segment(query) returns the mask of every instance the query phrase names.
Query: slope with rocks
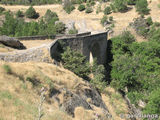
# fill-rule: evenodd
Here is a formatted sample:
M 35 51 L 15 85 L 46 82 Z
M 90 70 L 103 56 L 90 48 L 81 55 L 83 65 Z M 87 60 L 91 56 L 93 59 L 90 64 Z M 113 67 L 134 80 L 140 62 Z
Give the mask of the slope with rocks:
M 118 114 L 123 113 L 128 113 L 128 109 L 126 103 L 119 94 L 114 92 L 111 88 L 106 89 L 106 93 L 101 94 L 93 87 L 87 82 L 77 76 L 71 72 L 61 67 L 58 67 L 54 65 L 45 63 L 36 63 L 32 62 L 22 63 L 9 63 L 0 61 L 0 105 L 0 120 L 29 120 L 37 118 L 38 114 L 38 108 L 40 100 L 40 92 L 41 88 L 45 88 L 45 100 L 43 104 L 43 108 L 42 110 L 43 116 L 43 120 L 94 120 L 98 118 L 101 120 L 107 120 L 109 114 L 112 115 L 112 119 L 121 120 Z M 111 100 L 107 98 L 110 96 Z

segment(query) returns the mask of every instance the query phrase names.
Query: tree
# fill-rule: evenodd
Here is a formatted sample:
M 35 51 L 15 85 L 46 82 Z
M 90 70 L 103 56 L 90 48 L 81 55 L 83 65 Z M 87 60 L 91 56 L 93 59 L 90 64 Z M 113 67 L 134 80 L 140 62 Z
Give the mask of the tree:
M 81 11 L 85 10 L 85 5 L 81 5 L 83 4 L 79 5 L 78 10 Z
M 92 13 L 93 11 L 94 10 L 90 7 L 87 7 L 85 11 L 85 13 Z
M 142 15 L 146 15 L 149 14 L 150 9 L 148 9 L 148 5 L 147 0 L 139 0 L 136 2 L 136 6 L 134 7 L 136 7 L 136 11 L 140 14 Z
M 3 23 L 2 27 L 0 27 L 0 33 L 1 35 L 14 36 L 15 34 L 16 28 L 18 24 L 18 20 L 14 18 L 13 14 L 12 14 L 9 12 L 7 12 L 5 16 L 5 21 Z
M 59 20 L 57 13 L 53 12 L 52 11 L 48 9 L 45 14 L 44 17 L 44 18 L 47 23 L 54 18 L 56 22 L 57 21 Z
M 89 71 L 90 71 L 89 66 L 89 65 L 86 60 L 86 57 L 84 56 L 79 52 L 71 50 L 68 46 L 64 52 L 63 54 L 62 52 L 62 60 L 64 67 L 64 68 L 68 69 L 73 72 L 80 77 L 85 78 L 83 79 L 88 79 Z
M 137 0 L 127 0 L 128 5 L 135 5 Z
M 22 11 L 18 10 L 16 13 L 16 17 L 24 17 L 24 15 Z
M 104 26 L 109 23 L 109 22 L 108 18 L 105 14 L 101 20 L 101 22 L 100 22 L 102 26 Z
M 38 14 L 32 6 L 31 6 L 26 10 L 25 14 L 27 18 L 37 19 L 39 16 L 39 12 Z
M 122 12 L 126 10 L 127 10 L 126 0 L 114 0 L 113 5 L 114 6 L 110 8 L 115 9 L 112 11 L 118 12 Z
M 106 15 L 111 14 L 111 8 L 109 6 L 104 9 L 104 14 Z
M 146 114 L 155 114 L 159 116 L 160 116 L 160 108 L 159 110 L 160 106 L 160 88 L 156 89 L 151 93 L 149 97 L 149 101 L 144 109 L 143 113 L 144 112 Z
M 5 8 L 1 7 L 0 8 L 0 12 L 1 14 L 4 10 L 5 12 Z
M 106 78 L 105 76 L 106 72 L 105 69 L 103 65 L 98 65 L 97 61 L 98 60 L 94 59 L 93 63 L 90 68 L 91 68 L 91 74 L 93 74 L 93 77 L 90 82 L 92 83 L 90 84 L 92 84 L 101 91 L 103 91 L 105 88 L 107 84 L 106 80 L 105 82 Z
M 65 24 L 61 22 L 60 22 L 55 25 L 56 33 L 61 34 L 63 34 L 66 28 L 65 29 Z

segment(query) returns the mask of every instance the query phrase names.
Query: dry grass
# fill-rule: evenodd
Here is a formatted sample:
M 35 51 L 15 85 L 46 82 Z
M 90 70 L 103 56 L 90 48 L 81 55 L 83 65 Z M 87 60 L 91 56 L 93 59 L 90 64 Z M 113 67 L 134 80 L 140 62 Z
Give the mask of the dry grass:
M 115 120 L 125 120 L 120 117 L 120 114 L 127 114 L 128 112 L 128 108 L 126 103 L 122 96 L 112 88 L 110 87 L 108 87 L 104 90 L 106 91 L 105 94 L 102 94 L 102 98 L 104 101 L 109 110 L 112 115 L 112 118 Z
M 65 86 L 70 88 L 71 89 L 79 81 L 83 81 L 75 75 L 69 71 L 62 68 L 59 68 L 53 65 L 48 64 L 44 63 L 37 63 L 39 64 L 33 63 L 7 63 L 0 61 L 0 74 L 1 72 L 0 79 L 0 116 L 5 120 L 29 120 L 34 119 L 37 114 L 37 108 L 39 99 L 38 92 L 42 86 L 44 86 L 48 88 L 50 80 L 56 87 L 56 83 L 61 83 L 61 87 Z M 67 118 L 65 113 L 61 112 L 56 111 L 52 111 L 57 107 L 54 108 L 54 105 L 50 105 L 46 102 L 45 101 L 44 108 L 44 112 L 48 114 L 45 114 L 44 120 L 53 120 L 53 114 L 54 116 L 56 112 L 58 112 L 57 115 L 58 116 L 62 117 L 64 113 L 64 117 Z M 34 87 L 32 83 L 28 81 L 23 82 L 23 80 L 25 80 L 30 77 L 38 80 L 40 84 L 36 87 Z M 4 64 L 7 64 L 13 70 L 12 74 L 8 74 L 6 73 L 4 68 L 3 67 Z M 55 120 L 59 120 L 57 119 L 55 118 Z M 70 119 L 65 119 L 68 120 Z
M 24 40 L 20 42 L 23 43 L 24 46 L 26 46 L 26 48 L 29 48 L 41 46 L 43 44 L 48 44 L 53 42 L 53 40 L 47 39 L 45 40 Z
M 68 90 L 74 91 L 75 87 L 78 84 L 85 84 L 85 82 L 80 78 L 76 76 L 76 75 L 69 71 L 51 64 L 43 63 L 36 63 L 32 62 L 22 63 L 11 63 L 0 61 L 0 96 L 0 119 L 5 120 L 31 120 L 36 118 L 37 112 L 37 108 L 39 101 L 39 92 L 42 86 L 49 90 L 49 86 L 53 83 L 54 88 L 58 89 L 65 88 L 70 89 Z M 105 116 L 104 115 L 101 109 L 96 107 L 95 106 L 93 110 L 85 110 L 84 108 L 80 107 L 76 108 L 75 113 L 75 118 L 70 117 L 66 113 L 59 109 L 58 103 L 53 99 L 51 99 L 51 102 L 46 102 L 48 101 L 48 97 L 46 97 L 46 100 L 43 106 L 44 110 L 43 108 L 44 113 L 43 120 L 92 120 L 93 117 L 94 119 L 96 113 L 100 115 Z M 114 112 L 120 108 L 115 108 L 112 104 L 111 105 L 109 100 L 110 100 L 109 96 L 105 95 L 103 95 L 103 99 L 110 111 L 114 118 L 118 120 L 117 114 Z M 10 74 L 7 73 L 3 66 L 5 65 L 9 66 L 11 70 Z M 63 91 L 62 93 L 58 95 L 59 101 L 61 104 L 63 101 Z M 121 99 L 121 101 L 113 99 L 112 100 L 116 103 L 117 101 L 117 104 L 121 103 L 125 104 Z M 34 82 L 37 81 L 36 85 Z M 45 93 L 48 94 L 48 91 Z
M 11 52 L 15 50 L 15 49 L 8 47 L 7 47 L 2 44 L 0 44 L 0 52 L 4 53 L 5 52 Z

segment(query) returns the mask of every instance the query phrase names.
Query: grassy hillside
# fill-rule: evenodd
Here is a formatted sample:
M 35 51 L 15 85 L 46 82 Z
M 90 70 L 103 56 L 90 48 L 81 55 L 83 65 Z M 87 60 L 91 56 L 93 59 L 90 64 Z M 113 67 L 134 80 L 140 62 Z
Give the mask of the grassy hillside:
M 38 107 L 40 99 L 40 91 L 43 86 L 46 90 L 45 94 L 46 98 L 43 107 L 43 111 L 44 115 L 41 119 L 46 120 L 90 120 L 95 117 L 94 113 L 102 114 L 103 113 L 101 108 L 96 107 L 92 110 L 86 110 L 80 106 L 75 109 L 75 117 L 73 118 L 63 111 L 63 109 L 59 108 L 59 105 L 57 101 L 54 97 L 49 97 L 51 89 L 58 90 L 65 88 L 73 92 L 77 89 L 76 86 L 80 84 L 86 84 L 89 88 L 88 84 L 71 72 L 63 68 L 57 67 L 51 64 L 41 63 L 34 63 L 30 62 L 26 63 L 8 63 L 0 61 L 0 90 L 0 120 L 27 120 L 31 120 L 37 118 L 38 112 Z M 121 120 L 118 114 L 123 113 L 128 113 L 128 109 L 126 103 L 122 98 L 120 94 L 116 93 L 112 88 L 106 88 L 106 93 L 101 95 L 103 99 L 114 119 Z M 64 99 L 63 92 L 55 95 L 55 96 L 59 98 L 59 102 L 62 103 Z

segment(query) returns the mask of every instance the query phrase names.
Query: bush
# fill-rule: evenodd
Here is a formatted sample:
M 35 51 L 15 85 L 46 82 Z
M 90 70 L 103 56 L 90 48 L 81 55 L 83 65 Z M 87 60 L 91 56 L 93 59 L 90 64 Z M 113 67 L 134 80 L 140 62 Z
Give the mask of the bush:
M 154 23 L 153 22 L 151 17 L 148 17 L 146 20 L 147 25 L 150 26 Z
M 88 79 L 89 71 L 89 64 L 87 64 L 86 59 L 87 58 L 80 53 L 81 52 L 71 50 L 68 46 L 63 54 L 62 52 L 62 60 L 64 67 L 65 68 L 70 70 L 76 74 L 77 75 L 85 79 Z
M 71 12 L 72 11 L 76 8 L 70 3 L 69 3 L 63 8 L 66 12 L 66 13 L 70 14 Z
M 78 30 L 76 29 L 71 29 L 70 31 L 69 29 L 69 34 L 77 34 L 78 32 Z
M 104 14 L 106 15 L 111 14 L 111 8 L 109 6 L 104 9 Z
M 93 10 L 91 7 L 87 7 L 85 11 L 86 13 L 90 13 L 94 11 Z
M 109 19 L 110 22 L 114 21 L 113 20 L 113 16 L 110 16 Z
M 150 14 L 149 13 L 150 9 L 148 9 L 148 5 L 147 0 L 138 0 L 136 3 L 136 10 L 139 14 L 144 15 Z
M 4 10 L 5 12 L 5 8 L 1 7 L 0 8 L 0 12 L 1 14 Z
M 85 5 L 81 5 L 83 4 L 79 5 L 78 10 L 81 11 L 85 10 Z
M 126 0 L 114 0 L 113 4 L 111 4 L 111 7 L 113 11 L 118 12 L 122 12 L 127 10 Z
M 18 10 L 16 13 L 16 17 L 24 17 L 24 15 L 22 11 Z
M 142 109 L 145 114 L 159 114 L 159 101 L 158 103 L 160 97 L 158 94 L 160 93 L 158 89 L 160 88 L 159 74 L 160 70 L 159 68 L 160 54 L 160 46 L 156 41 L 148 42 L 136 43 L 134 37 L 128 32 L 126 32 L 121 35 L 113 38 L 112 39 L 112 49 L 113 59 L 112 63 L 111 78 L 112 79 L 111 84 L 114 87 L 118 90 L 123 91 L 129 97 L 130 101 L 136 105 L 138 105 L 139 100 L 141 100 L 147 103 L 146 108 Z M 159 36 L 157 36 L 158 38 L 159 40 Z
M 107 84 L 107 82 L 105 80 L 105 73 L 106 73 L 105 69 L 103 65 L 98 65 L 97 60 L 95 59 L 92 66 L 91 67 L 91 72 L 94 76 L 92 80 L 91 78 L 91 82 L 90 80 L 91 84 L 92 84 L 101 91 L 103 91 L 105 88 Z
M 58 19 L 57 17 L 54 17 L 46 23 L 42 18 L 40 21 L 36 22 L 35 21 L 29 22 L 25 22 L 24 19 L 19 19 L 14 17 L 12 13 L 8 12 L 6 12 L 5 19 L 5 20 L 3 24 L 0 28 L 0 35 L 5 35 L 13 37 L 26 36 L 43 35 L 53 35 L 61 33 L 64 33 L 65 29 L 65 25 L 62 23 L 57 23 L 55 26 L 55 21 L 59 20 Z
M 65 24 L 61 22 L 60 22 L 55 25 L 56 33 L 58 33 L 63 34 L 66 28 L 65 29 Z
M 149 101 L 146 106 L 143 112 L 146 114 L 155 114 L 159 116 L 160 116 L 160 108 L 159 110 L 160 106 L 160 89 L 157 89 L 155 90 L 151 93 L 149 97 Z
M 63 1 L 59 0 L 1 0 L 0 3 L 3 4 L 17 5 L 36 5 L 49 4 L 61 3 Z
M 4 63 L 3 68 L 7 74 L 12 74 L 12 71 L 10 66 L 9 65 L 5 65 Z
M 91 3 L 91 6 L 93 6 L 95 5 L 95 1 L 91 1 L 90 5 Z
M 135 5 L 137 0 L 127 0 L 128 5 Z
M 25 14 L 27 18 L 37 19 L 39 16 L 39 12 L 38 14 L 32 6 L 31 6 L 26 10 Z
M 103 26 L 108 23 L 109 23 L 108 18 L 105 14 L 103 17 L 104 18 L 102 18 L 100 23 L 103 25 L 101 26 Z
M 52 11 L 48 9 L 45 14 L 44 17 L 44 18 L 47 23 L 53 19 L 55 19 L 55 21 L 58 21 L 59 19 L 57 13 L 53 12 Z

